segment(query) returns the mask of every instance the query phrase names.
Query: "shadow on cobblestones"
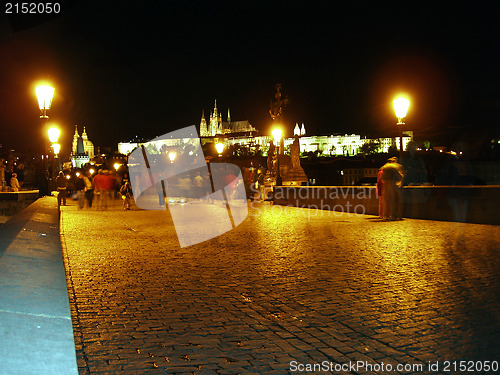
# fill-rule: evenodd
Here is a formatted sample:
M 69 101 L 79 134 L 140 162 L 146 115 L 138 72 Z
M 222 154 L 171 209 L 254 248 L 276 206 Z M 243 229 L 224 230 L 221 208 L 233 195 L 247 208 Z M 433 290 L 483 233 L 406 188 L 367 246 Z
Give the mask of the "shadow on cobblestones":
M 95 373 L 241 374 L 246 373 L 282 374 L 293 373 L 292 361 L 298 364 L 343 363 L 365 361 L 370 364 L 394 364 L 393 372 L 359 370 L 354 373 L 444 373 L 444 361 L 475 360 L 497 360 L 500 349 L 500 254 L 500 228 L 494 226 L 412 220 L 393 222 L 375 222 L 368 216 L 291 208 L 286 210 L 268 205 L 255 205 L 246 220 L 234 230 L 214 239 L 186 248 L 180 248 L 168 212 L 135 210 L 122 212 L 117 204 L 108 211 L 79 210 L 74 206 L 62 207 L 62 240 L 65 254 L 79 367 L 82 374 Z M 396 371 L 396 363 L 423 366 Z M 439 371 L 429 371 L 428 364 L 439 361 Z M 346 373 L 341 371 L 317 371 L 314 373 Z

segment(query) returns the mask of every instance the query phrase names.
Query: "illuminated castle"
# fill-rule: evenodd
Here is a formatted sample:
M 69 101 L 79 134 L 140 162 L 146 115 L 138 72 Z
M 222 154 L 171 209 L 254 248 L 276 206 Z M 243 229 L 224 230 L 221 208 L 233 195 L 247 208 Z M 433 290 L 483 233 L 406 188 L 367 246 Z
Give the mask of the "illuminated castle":
M 252 135 L 256 133 L 256 129 L 250 124 L 248 120 L 244 121 L 231 121 L 230 110 L 228 109 L 227 121 L 225 123 L 222 119 L 222 115 L 218 112 L 216 100 L 215 99 L 214 109 L 211 113 L 209 119 L 209 123 L 205 118 L 204 111 L 202 111 L 202 117 L 200 123 L 200 137 L 213 137 L 218 135 L 222 135 L 236 133 L 247 133 L 247 135 Z
M 257 135 L 257 130 L 247 121 L 231 121 L 230 111 L 228 108 L 227 121 L 223 121 L 215 100 L 214 108 L 207 121 L 203 110 L 200 125 L 200 135 L 202 144 L 217 142 L 223 143 L 226 147 L 237 145 L 260 150 L 267 153 L 272 137 L 268 135 Z M 293 134 L 300 137 L 300 153 L 314 152 L 326 156 L 352 156 L 358 154 L 366 143 L 376 144 L 376 152 L 388 153 L 390 147 L 399 148 L 399 137 L 393 138 L 375 138 L 369 139 L 356 134 L 340 134 L 316 136 L 312 135 L 306 135 L 305 125 L 296 123 Z M 119 153 L 128 154 L 142 143 L 131 142 L 123 142 L 118 144 Z M 405 149 L 413 137 L 413 131 L 404 131 L 403 136 L 403 148 Z M 284 143 L 285 151 L 289 150 L 295 138 L 285 135 Z M 155 143 L 155 149 L 160 150 L 164 144 L 172 143 L 174 140 L 162 140 Z M 82 138 L 86 138 L 85 129 Z

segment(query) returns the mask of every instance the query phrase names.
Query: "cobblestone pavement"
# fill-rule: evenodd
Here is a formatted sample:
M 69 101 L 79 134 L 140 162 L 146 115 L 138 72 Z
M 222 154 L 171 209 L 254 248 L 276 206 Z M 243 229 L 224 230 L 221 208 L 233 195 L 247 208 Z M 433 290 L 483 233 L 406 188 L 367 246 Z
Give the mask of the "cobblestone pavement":
M 250 208 L 249 217 L 236 229 L 206 242 L 180 249 L 169 212 L 135 210 L 123 212 L 116 203 L 109 211 L 79 210 L 74 206 L 62 207 L 61 229 L 80 374 L 286 374 L 293 373 L 372 374 L 467 373 L 459 368 L 474 365 L 475 373 L 500 373 L 483 370 L 500 359 L 500 227 L 484 225 L 413 220 L 388 222 L 369 216 L 256 204 Z M 365 363 L 366 367 L 352 367 L 358 361 Z M 214 210 L 225 209 L 214 204 Z

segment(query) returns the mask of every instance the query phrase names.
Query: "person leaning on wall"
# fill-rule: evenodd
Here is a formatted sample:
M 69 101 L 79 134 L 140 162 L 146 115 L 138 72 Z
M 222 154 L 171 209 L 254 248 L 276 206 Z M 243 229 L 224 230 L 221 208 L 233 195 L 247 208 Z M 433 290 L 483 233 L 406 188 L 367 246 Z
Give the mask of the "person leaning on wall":
M 403 208 L 402 201 L 402 186 L 404 178 L 404 173 L 402 165 L 398 163 L 398 157 L 391 157 L 383 167 L 382 165 L 382 175 L 383 187 L 382 191 L 383 201 L 383 214 L 385 219 L 394 220 L 401 220 Z

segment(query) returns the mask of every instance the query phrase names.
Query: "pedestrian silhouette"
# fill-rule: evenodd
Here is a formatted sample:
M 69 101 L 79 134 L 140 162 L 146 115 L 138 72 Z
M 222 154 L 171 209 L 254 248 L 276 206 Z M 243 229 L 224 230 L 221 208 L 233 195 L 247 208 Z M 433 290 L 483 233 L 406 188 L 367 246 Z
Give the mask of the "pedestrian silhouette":
M 382 193 L 384 205 L 383 208 L 383 214 L 385 219 L 396 220 L 400 220 L 402 217 L 402 185 L 404 177 L 403 167 L 397 162 L 399 160 L 395 157 L 393 157 L 388 159 L 387 163 L 382 168 L 382 176 L 383 186 Z
M 56 177 L 57 191 L 58 193 L 57 197 L 58 201 L 58 206 L 61 206 L 61 202 L 65 207 L 66 203 L 67 185 L 67 180 L 63 172 L 61 171 L 60 171 L 57 178 Z

